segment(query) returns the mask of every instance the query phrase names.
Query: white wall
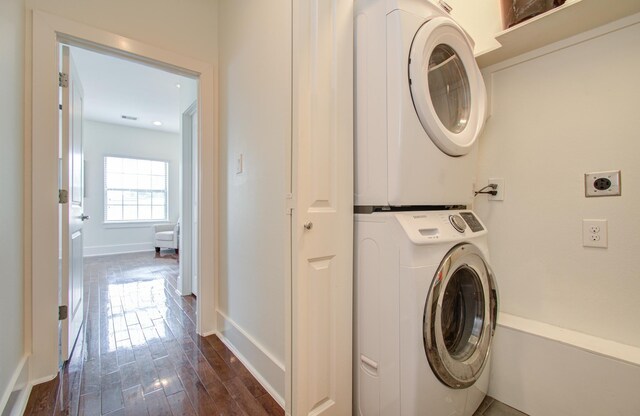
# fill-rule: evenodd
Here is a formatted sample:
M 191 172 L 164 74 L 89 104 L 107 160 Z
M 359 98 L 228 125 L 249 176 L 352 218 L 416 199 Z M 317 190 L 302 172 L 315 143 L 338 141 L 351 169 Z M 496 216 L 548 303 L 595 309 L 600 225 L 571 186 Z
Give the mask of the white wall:
M 501 46 L 495 39 L 495 35 L 503 30 L 500 1 L 496 0 L 477 0 L 473 1 L 463 0 L 449 0 L 445 1 L 452 7 L 451 15 L 467 32 L 473 39 L 475 43 L 474 51 L 476 55 L 483 53 Z
M 222 0 L 220 5 L 220 136 L 222 173 L 221 240 L 220 254 L 221 268 L 219 291 L 219 311 L 225 324 L 225 334 L 239 351 L 280 396 L 284 398 L 285 317 L 286 229 L 289 217 L 285 215 L 285 196 L 288 191 L 286 165 L 286 146 L 291 136 L 291 3 L 285 1 L 269 2 L 245 0 Z M 236 174 L 236 158 L 243 153 L 244 173 Z
M 505 179 L 506 199 L 502 202 L 487 202 L 486 197 L 477 197 L 476 210 L 490 230 L 490 249 L 500 291 L 500 308 L 504 312 L 640 348 L 639 316 L 640 276 L 636 262 L 640 251 L 640 143 L 637 129 L 640 63 L 640 23 L 521 62 L 489 68 L 484 75 L 491 87 L 492 114 L 480 143 L 479 185 L 484 185 L 489 177 Z M 584 198 L 583 173 L 614 169 L 622 169 L 622 197 Z M 607 249 L 582 247 L 582 218 L 609 220 L 609 245 Z
M 208 62 L 217 62 L 217 12 L 218 2 L 209 0 L 191 0 L 177 3 L 173 0 L 137 0 L 133 2 L 126 0 L 112 0 L 107 2 L 99 0 L 86 0 L 81 2 L 70 0 L 26 0 L 27 9 L 37 9 L 112 32 L 175 52 Z
M 0 125 L 2 129 L 0 136 L 0 187 L 4 196 L 0 207 L 0 222 L 2 226 L 3 243 L 0 255 L 2 291 L 0 289 L 0 315 L 3 319 L 2 330 L 3 335 L 0 344 L 0 414 L 13 387 L 13 377 L 24 354 L 24 326 L 23 247 L 23 188 L 24 184 L 23 171 L 23 120 L 24 56 L 24 5 L 22 0 L 3 0 L 0 4 L 0 71 L 5 82 L 0 83 L 0 97 L 2 97 L 2 109 L 0 113 Z
M 148 250 L 154 250 L 152 223 L 138 223 L 135 227 L 110 224 L 104 224 L 104 156 L 114 156 L 167 161 L 169 165 L 169 222 L 176 222 L 179 218 L 181 147 L 181 139 L 179 134 L 149 129 L 136 128 L 100 122 L 85 120 L 84 131 L 85 181 L 85 213 L 92 218 L 84 224 L 84 255 L 99 255 Z

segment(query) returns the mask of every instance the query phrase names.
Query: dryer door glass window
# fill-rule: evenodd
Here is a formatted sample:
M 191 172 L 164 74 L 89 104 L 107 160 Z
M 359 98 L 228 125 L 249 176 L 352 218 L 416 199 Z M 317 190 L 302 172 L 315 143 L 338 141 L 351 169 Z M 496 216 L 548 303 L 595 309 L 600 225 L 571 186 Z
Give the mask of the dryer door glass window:
M 439 44 L 434 49 L 429 59 L 427 70 L 429 92 L 434 109 L 442 124 L 451 132 L 458 133 L 465 129 L 469 120 L 471 105 L 471 95 L 468 77 L 464 66 L 459 56 L 449 45 Z

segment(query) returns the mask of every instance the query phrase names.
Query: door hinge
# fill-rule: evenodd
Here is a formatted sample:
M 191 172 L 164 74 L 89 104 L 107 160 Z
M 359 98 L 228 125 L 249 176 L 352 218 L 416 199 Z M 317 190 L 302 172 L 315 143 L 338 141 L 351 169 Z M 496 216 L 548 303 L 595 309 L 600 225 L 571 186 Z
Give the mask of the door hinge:
M 291 215 L 294 208 L 295 202 L 293 198 L 293 194 L 292 193 L 288 193 L 286 194 L 285 205 L 286 215 Z
M 68 76 L 66 73 L 60 72 L 59 73 L 59 86 L 65 88 L 69 87 L 68 86 Z
M 68 203 L 68 191 L 64 189 L 59 189 L 59 202 L 60 204 L 64 204 Z
M 66 305 L 63 305 L 59 306 L 58 316 L 58 320 L 62 321 L 68 318 L 68 306 Z

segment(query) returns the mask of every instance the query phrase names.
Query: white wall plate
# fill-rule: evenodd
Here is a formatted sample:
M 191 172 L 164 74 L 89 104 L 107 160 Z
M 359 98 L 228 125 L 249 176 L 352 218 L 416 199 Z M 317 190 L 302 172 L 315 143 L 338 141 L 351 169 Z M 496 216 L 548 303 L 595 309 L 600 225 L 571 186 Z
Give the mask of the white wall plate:
M 585 196 L 588 197 L 613 196 L 617 196 L 621 195 L 621 170 L 611 171 L 587 173 L 585 175 Z

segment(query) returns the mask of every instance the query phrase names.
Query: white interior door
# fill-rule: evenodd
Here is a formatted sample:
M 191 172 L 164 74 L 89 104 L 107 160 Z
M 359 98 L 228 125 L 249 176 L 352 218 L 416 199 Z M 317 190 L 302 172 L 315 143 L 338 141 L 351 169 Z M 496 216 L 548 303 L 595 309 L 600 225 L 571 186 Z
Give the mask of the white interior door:
M 292 415 L 351 415 L 352 387 L 352 305 L 353 171 L 353 3 L 349 1 L 329 0 L 304 0 L 293 3 L 293 75 L 294 195 L 296 199 L 293 224 L 292 333 Z
M 198 236 L 198 114 L 196 110 L 192 117 L 191 134 L 192 152 L 191 156 L 192 160 L 191 166 L 192 186 L 191 199 L 192 197 L 192 242 L 191 246 L 192 278 L 192 293 L 197 296 L 198 294 Z
M 64 362 L 69 358 L 73 349 L 83 322 L 83 221 L 89 218 L 83 213 L 83 143 L 82 139 L 83 129 L 83 91 L 81 83 L 74 65 L 69 47 L 62 45 L 62 79 L 67 78 L 61 84 L 62 109 L 61 150 L 61 162 L 62 189 L 68 192 L 68 201 L 62 204 L 62 257 L 61 304 L 67 308 L 67 318 L 61 321 L 61 357 Z

